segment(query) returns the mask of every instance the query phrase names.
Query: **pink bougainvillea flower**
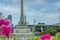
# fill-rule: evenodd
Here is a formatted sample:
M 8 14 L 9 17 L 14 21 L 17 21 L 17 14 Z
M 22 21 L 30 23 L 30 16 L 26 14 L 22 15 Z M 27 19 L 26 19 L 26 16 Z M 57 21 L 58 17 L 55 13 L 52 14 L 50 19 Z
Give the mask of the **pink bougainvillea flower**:
M 12 28 L 10 27 L 7 28 L 6 36 L 8 36 L 9 37 L 12 31 Z
M 0 35 L 3 35 L 9 37 L 12 31 L 12 28 L 10 26 L 10 21 L 8 19 L 4 19 L 0 18 Z
M 0 18 L 0 26 L 4 23 L 4 19 Z
M 40 40 L 50 40 L 51 35 L 49 34 L 43 34 L 40 36 Z
M 1 27 L 1 31 L 0 31 L 2 35 L 6 35 L 8 38 L 11 32 L 12 32 L 12 28 L 10 26 L 2 25 Z
M 5 20 L 4 23 L 5 25 L 9 25 L 10 24 L 10 20 Z
M 10 20 L 7 19 L 5 20 L 1 18 L 0 19 L 0 26 L 3 25 L 9 25 L 10 24 Z

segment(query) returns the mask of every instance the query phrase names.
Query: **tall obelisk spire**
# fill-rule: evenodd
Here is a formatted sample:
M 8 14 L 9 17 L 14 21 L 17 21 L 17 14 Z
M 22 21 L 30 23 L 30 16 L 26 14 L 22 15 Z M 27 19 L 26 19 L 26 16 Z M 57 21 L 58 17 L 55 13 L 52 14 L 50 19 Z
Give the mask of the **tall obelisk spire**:
M 19 25 L 25 25 L 24 19 L 23 8 L 23 0 L 21 0 L 21 13 Z

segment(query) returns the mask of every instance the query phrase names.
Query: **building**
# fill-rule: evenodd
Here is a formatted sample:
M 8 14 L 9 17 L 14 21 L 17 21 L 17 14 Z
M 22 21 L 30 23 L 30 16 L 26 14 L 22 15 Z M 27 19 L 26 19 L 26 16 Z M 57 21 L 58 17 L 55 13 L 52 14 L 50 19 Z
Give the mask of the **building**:
M 12 15 L 8 15 L 8 18 L 11 22 L 12 25 Z
M 0 12 L 0 18 L 4 18 L 2 12 Z
M 7 19 L 8 18 L 9 19 L 11 23 L 11 26 L 14 30 L 14 24 L 12 24 L 12 15 L 8 15 Z

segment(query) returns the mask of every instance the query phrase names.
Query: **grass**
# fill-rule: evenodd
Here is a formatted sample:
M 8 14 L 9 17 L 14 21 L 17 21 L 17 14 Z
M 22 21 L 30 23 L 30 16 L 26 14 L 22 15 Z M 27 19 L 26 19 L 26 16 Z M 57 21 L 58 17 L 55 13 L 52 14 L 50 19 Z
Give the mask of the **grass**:
M 37 36 L 29 38 L 26 40 L 39 40 L 39 37 Z

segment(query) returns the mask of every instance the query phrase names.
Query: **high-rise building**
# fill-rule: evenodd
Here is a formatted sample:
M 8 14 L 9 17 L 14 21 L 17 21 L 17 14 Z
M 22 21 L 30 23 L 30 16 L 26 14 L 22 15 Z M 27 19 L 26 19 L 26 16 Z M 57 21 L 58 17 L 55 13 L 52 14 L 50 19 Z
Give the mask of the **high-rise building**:
M 0 18 L 3 18 L 3 15 L 1 11 L 0 14 Z
M 11 22 L 12 25 L 12 15 L 8 15 L 8 18 Z
M 12 28 L 14 32 L 15 27 L 14 29 L 14 24 L 12 22 L 12 15 L 8 15 L 8 17 L 7 17 L 10 21 L 11 23 L 10 25 Z

